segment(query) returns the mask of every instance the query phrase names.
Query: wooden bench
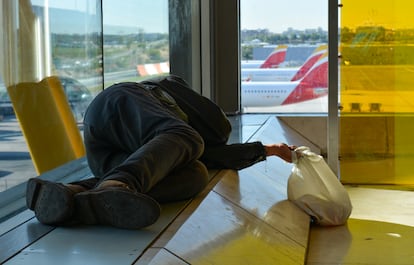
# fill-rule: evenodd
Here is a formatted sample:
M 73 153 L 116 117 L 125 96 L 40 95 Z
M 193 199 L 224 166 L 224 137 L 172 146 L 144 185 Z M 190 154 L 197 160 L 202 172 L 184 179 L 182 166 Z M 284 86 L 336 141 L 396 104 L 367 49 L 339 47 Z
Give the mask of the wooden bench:
M 265 161 L 239 171 L 228 170 L 210 171 L 211 180 L 207 188 L 193 199 L 177 203 L 163 204 L 161 218 L 153 225 L 141 230 L 126 230 L 100 226 L 53 227 L 40 224 L 31 211 L 26 210 L 8 220 L 0 225 L 0 263 L 8 261 L 4 264 L 182 264 L 240 264 L 244 262 L 252 264 L 304 264 L 308 240 L 310 220 L 308 216 L 287 200 L 287 180 L 292 166 L 273 156 Z M 301 138 L 288 128 L 284 128 L 274 116 L 262 115 L 244 121 L 235 116 L 232 122 L 238 122 L 242 126 L 234 126 L 232 141 L 254 141 L 259 140 L 265 143 L 290 141 Z M 41 178 L 66 182 L 89 177 L 90 173 L 84 157 L 42 175 Z M 19 187 L 24 192 L 24 184 Z M 297 144 L 307 144 L 305 141 Z M 19 202 L 24 203 L 24 199 Z

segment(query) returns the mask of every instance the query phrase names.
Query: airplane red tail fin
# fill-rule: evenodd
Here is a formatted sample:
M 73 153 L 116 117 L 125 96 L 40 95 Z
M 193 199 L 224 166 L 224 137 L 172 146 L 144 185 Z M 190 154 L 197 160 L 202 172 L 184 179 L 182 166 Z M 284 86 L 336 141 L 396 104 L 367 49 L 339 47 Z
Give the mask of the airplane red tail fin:
M 301 66 L 296 74 L 292 77 L 291 81 L 294 81 L 302 79 L 315 63 L 323 56 L 327 49 L 327 45 L 322 45 L 318 47 L 317 47 L 312 53 L 302 66 Z
M 280 45 L 268 56 L 260 67 L 261 68 L 277 68 L 285 59 L 287 50 L 287 46 L 285 45 Z
M 307 100 L 318 98 L 322 96 L 327 95 L 328 91 L 328 54 L 326 51 L 312 67 L 306 75 L 300 80 L 298 85 L 292 92 L 285 100 L 282 104 L 287 104 L 296 103 Z
M 301 86 L 314 87 L 312 88 L 319 87 L 327 87 L 328 83 L 328 52 L 325 52 L 315 64 L 311 69 L 303 78 L 299 83 L 303 85 Z

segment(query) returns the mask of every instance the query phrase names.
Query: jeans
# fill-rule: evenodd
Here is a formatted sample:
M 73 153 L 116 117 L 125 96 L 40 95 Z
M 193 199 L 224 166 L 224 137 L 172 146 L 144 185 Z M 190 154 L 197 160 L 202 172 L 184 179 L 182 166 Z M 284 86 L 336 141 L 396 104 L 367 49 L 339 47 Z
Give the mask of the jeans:
M 242 169 L 266 158 L 264 148 L 260 142 L 226 145 L 231 129 L 230 123 L 221 110 L 211 111 L 199 108 L 218 108 L 215 104 L 191 90 L 183 80 L 177 77 L 171 76 L 167 78 L 140 83 L 124 83 L 116 84 L 106 89 L 97 96 L 89 106 L 84 118 L 84 138 L 87 160 L 93 174 L 94 178 L 74 183 L 91 189 L 104 180 L 120 180 L 139 192 L 147 194 L 160 202 L 181 200 L 189 198 L 201 191 L 208 183 L 208 173 L 207 168 L 217 168 Z M 159 93 L 153 93 L 152 89 L 162 83 L 159 87 L 172 96 L 172 101 L 168 101 L 169 107 L 165 106 L 165 101 L 159 99 Z M 170 104 L 176 104 L 179 110 L 172 109 Z M 181 110 L 189 117 L 184 120 Z

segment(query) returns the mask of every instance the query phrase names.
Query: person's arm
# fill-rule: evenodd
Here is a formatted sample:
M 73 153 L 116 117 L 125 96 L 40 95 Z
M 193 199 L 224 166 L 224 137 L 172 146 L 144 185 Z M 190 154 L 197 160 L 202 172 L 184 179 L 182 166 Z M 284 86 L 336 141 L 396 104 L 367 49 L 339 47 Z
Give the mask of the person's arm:
M 295 146 L 289 146 L 283 143 L 275 144 L 269 144 L 265 145 L 258 141 L 254 142 L 240 143 L 212 146 L 206 145 L 203 155 L 200 159 L 208 168 L 223 169 L 223 168 L 239 170 L 250 166 L 264 160 L 269 156 L 277 156 L 287 162 L 291 162 L 292 160 L 291 147 L 293 151 Z

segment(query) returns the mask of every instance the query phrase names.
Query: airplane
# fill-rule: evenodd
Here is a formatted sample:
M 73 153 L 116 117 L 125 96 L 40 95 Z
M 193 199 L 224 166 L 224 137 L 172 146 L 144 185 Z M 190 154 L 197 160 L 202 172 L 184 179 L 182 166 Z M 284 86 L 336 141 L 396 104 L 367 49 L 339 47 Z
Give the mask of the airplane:
M 318 98 L 328 94 L 328 59 L 327 52 L 325 52 L 302 79 L 294 81 L 274 82 L 254 82 L 244 81 L 241 85 L 241 107 L 271 107 L 296 103 Z
M 327 49 L 327 45 L 320 45 L 315 49 L 302 65 L 301 67 L 291 68 L 283 68 L 269 69 L 265 68 L 251 69 L 246 69 L 248 68 L 241 69 L 241 80 L 244 81 L 295 81 L 301 79 L 318 60 L 325 52 Z
M 287 45 L 278 45 L 274 50 L 265 60 L 261 60 L 243 61 L 241 63 L 241 68 L 250 68 L 248 69 L 257 68 L 276 68 L 285 60 L 287 49 Z

